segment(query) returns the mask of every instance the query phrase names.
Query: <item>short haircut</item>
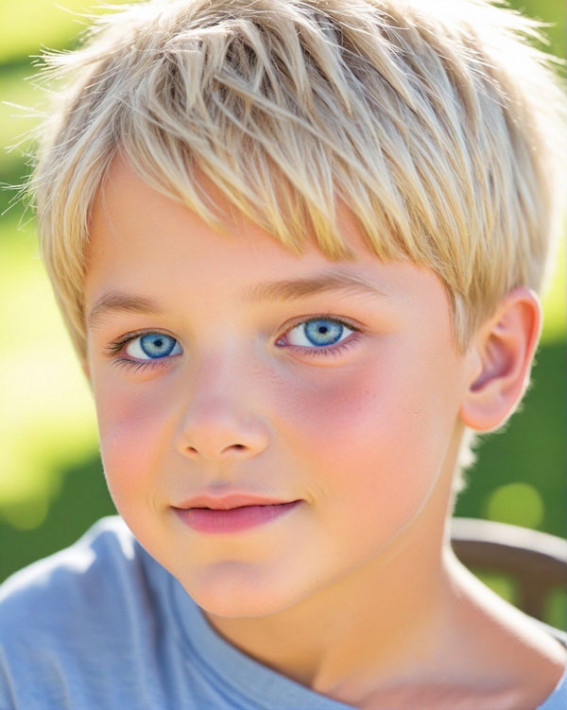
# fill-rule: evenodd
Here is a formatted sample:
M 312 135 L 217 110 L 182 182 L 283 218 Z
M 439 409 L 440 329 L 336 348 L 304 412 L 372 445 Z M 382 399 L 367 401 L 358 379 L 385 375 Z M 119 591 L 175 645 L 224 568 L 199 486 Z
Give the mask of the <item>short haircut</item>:
M 480 0 L 152 0 L 122 7 L 96 20 L 80 50 L 47 57 L 48 71 L 67 78 L 44 125 L 31 190 L 37 206 L 41 251 L 79 357 L 86 357 L 83 293 L 90 208 L 112 160 L 120 151 L 148 183 L 215 224 L 214 212 L 198 180 L 204 173 L 236 207 L 297 254 L 311 237 L 329 259 L 349 259 L 349 250 L 335 223 L 337 200 L 343 201 L 355 214 L 369 249 L 381 259 L 407 258 L 436 272 L 447 289 L 452 309 L 456 347 L 464 349 L 471 334 L 512 288 L 523 285 L 539 291 L 545 278 L 552 239 L 559 229 L 562 164 L 565 160 L 563 97 L 548 56 L 532 45 L 539 25 L 515 12 Z

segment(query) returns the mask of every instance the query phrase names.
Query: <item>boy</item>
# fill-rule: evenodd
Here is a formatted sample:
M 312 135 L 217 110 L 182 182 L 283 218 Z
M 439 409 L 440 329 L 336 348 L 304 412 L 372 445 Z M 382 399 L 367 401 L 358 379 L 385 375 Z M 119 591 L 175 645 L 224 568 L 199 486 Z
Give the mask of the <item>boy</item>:
M 104 520 L 75 546 L 14 576 L 3 589 L 0 708 L 240 709 L 555 710 L 567 699 L 566 650 L 552 634 L 490 592 L 458 563 L 449 549 L 447 529 L 466 432 L 497 429 L 516 408 L 524 392 L 540 330 L 539 290 L 544 277 L 552 235 L 557 232 L 561 97 L 540 55 L 516 35 L 534 32 L 531 24 L 508 11 L 472 0 L 444 3 L 413 0 L 150 0 L 106 17 L 83 50 L 57 60 L 74 74 L 43 141 L 33 181 L 44 257 L 61 307 L 95 396 L 106 479 L 121 518 Z

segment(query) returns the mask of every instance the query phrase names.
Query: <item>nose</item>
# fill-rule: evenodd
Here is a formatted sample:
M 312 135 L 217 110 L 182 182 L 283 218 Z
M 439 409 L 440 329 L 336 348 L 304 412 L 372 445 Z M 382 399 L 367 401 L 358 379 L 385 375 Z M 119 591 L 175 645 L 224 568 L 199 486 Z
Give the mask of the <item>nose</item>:
M 193 459 L 225 460 L 234 459 L 244 459 L 261 453 L 269 444 L 269 432 L 265 418 L 256 410 L 249 386 L 250 372 L 229 372 L 217 362 L 216 366 L 210 365 L 193 374 L 193 384 L 187 388 L 186 403 L 179 425 L 177 437 L 177 449 L 183 455 Z

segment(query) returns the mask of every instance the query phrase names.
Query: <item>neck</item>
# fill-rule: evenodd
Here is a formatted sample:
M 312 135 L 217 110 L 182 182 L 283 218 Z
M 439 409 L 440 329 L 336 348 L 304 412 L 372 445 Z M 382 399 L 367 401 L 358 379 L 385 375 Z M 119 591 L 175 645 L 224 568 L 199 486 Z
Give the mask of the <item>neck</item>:
M 427 508 L 417 521 L 388 546 L 378 558 L 362 566 L 347 579 L 328 586 L 317 595 L 277 614 L 258 618 L 222 618 L 209 615 L 209 620 L 219 633 L 247 654 L 284 675 L 320 693 L 351 702 L 368 685 L 408 674 L 417 667 L 423 667 L 424 658 L 433 659 L 444 635 L 441 631 L 447 623 L 451 582 L 443 552 L 445 512 L 440 516 Z

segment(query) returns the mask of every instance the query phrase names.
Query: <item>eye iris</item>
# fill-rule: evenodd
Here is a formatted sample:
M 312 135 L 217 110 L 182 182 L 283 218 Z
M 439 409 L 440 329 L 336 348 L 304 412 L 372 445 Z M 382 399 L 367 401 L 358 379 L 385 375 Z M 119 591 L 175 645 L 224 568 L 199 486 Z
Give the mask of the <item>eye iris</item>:
M 140 346 L 145 355 L 151 358 L 167 357 L 173 351 L 176 342 L 174 338 L 163 334 L 158 334 L 156 333 L 143 336 L 140 340 Z
M 344 328 L 341 323 L 328 320 L 314 320 L 305 324 L 304 329 L 305 335 L 312 344 L 322 346 L 334 345 L 341 337 Z

